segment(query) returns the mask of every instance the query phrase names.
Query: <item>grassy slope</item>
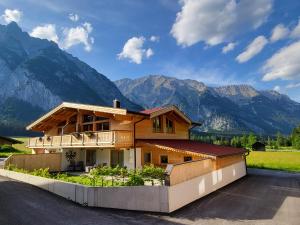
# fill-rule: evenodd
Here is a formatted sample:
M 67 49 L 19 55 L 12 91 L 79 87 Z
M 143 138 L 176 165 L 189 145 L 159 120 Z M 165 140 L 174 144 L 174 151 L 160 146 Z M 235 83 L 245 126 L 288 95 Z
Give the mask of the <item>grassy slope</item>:
M 293 172 L 300 172 L 300 152 L 255 152 L 251 151 L 249 156 L 247 156 L 247 163 L 248 167 L 256 168 L 260 168 L 277 170 L 281 170 Z
M 31 150 L 30 149 L 26 147 L 28 139 L 27 137 L 20 137 L 16 138 L 13 138 L 23 142 L 22 144 L 14 144 L 13 147 L 17 150 L 13 152 L 0 152 L 0 158 L 5 158 L 12 154 L 30 154 L 31 152 Z

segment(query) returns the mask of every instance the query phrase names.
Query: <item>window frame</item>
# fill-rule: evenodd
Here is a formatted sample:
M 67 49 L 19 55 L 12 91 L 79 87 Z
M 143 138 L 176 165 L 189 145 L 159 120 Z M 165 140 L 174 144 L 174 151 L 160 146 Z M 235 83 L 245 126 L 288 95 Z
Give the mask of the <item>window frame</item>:
M 165 165 L 169 163 L 169 159 L 168 155 L 160 155 L 160 163 L 161 165 Z M 166 162 L 162 162 L 162 157 L 166 157 L 167 158 L 167 162 L 165 163 Z
M 172 120 L 167 117 L 166 118 L 166 132 L 169 133 L 175 133 L 175 125 L 174 120 Z M 172 128 L 171 131 L 168 125 L 170 124 L 168 123 L 169 121 L 172 122 Z
M 184 162 L 189 162 L 193 161 L 193 160 L 192 156 L 184 156 L 184 160 L 183 158 Z M 186 158 L 190 158 L 190 160 L 186 160 Z
M 156 116 L 158 117 L 154 117 L 152 120 L 152 131 L 155 133 L 162 133 L 163 131 L 163 120 L 162 116 Z M 158 130 L 157 120 L 158 122 L 159 120 L 160 127 Z
M 144 160 L 143 159 L 144 163 L 145 164 L 148 165 L 146 164 L 151 164 L 152 162 L 152 152 L 144 152 L 143 158 Z M 145 160 L 145 156 L 146 154 L 150 154 L 150 159 L 149 157 L 150 161 L 151 162 L 146 162 Z

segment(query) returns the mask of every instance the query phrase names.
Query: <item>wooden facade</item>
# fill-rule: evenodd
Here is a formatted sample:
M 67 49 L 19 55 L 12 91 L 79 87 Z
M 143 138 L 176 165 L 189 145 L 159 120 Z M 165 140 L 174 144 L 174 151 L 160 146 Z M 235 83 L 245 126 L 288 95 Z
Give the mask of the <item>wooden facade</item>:
M 138 112 L 127 111 L 126 109 L 96 106 L 68 103 L 63 103 L 27 127 L 28 130 L 44 132 L 42 137 L 29 138 L 28 147 L 34 149 L 36 153 L 53 152 L 57 149 L 63 150 L 64 149 L 79 149 L 87 151 L 87 149 L 113 149 L 122 151 L 137 148 L 141 149 L 140 158 L 141 166 L 148 164 L 153 164 L 159 166 L 165 166 L 168 164 L 175 164 L 209 158 L 213 160 L 214 170 L 231 164 L 244 159 L 242 154 L 234 156 L 222 157 L 222 158 L 204 154 L 175 149 L 159 148 L 154 145 L 150 145 L 139 143 L 138 140 L 149 139 L 189 140 L 189 131 L 193 126 L 193 122 L 174 106 L 162 108 L 147 114 L 146 111 Z

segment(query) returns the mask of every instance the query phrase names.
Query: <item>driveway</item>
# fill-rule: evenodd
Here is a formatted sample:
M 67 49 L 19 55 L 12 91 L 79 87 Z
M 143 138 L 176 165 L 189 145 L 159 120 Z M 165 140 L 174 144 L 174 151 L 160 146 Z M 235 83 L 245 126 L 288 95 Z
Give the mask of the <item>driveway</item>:
M 50 193 L 27 184 L 0 177 L 0 224 L 11 225 L 21 225 L 60 224 L 75 225 L 84 224 L 88 225 L 99 224 L 203 224 L 211 225 L 226 224 L 230 225 L 241 224 L 275 225 L 279 224 L 286 225 L 300 225 L 300 174 L 289 176 L 271 172 L 266 174 L 251 170 L 251 174 L 218 191 L 187 206 L 169 215 L 163 214 L 106 209 L 84 207 L 69 201 Z

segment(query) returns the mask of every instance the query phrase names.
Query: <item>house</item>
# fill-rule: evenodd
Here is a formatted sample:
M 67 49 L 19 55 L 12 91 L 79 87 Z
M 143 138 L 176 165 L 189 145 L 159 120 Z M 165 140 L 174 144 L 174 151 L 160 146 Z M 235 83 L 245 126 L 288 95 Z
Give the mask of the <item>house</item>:
M 22 142 L 12 138 L 1 136 L 0 137 L 0 146 L 5 145 L 10 145 L 10 146 L 14 144 L 20 144 L 24 142 Z
M 128 110 L 120 107 L 120 102 L 114 99 L 113 107 L 107 107 L 65 102 L 55 108 L 29 125 L 26 130 L 30 130 L 43 133 L 42 137 L 29 138 L 28 147 L 36 154 L 58 153 L 62 154 L 61 166 L 62 170 L 68 170 L 71 159 L 77 163 L 81 163 L 86 169 L 98 165 L 103 166 L 105 165 L 114 166 L 118 165 L 133 169 L 140 168 L 146 164 L 153 164 L 157 166 L 165 167 L 169 164 L 176 164 L 208 158 L 213 160 L 214 169 L 218 169 L 239 162 L 244 161 L 244 149 L 212 145 L 190 140 L 190 130 L 196 126 L 202 125 L 194 122 L 175 106 L 162 107 L 150 109 L 139 112 Z
M 258 142 L 255 142 L 252 146 L 252 150 L 255 151 L 265 151 L 266 149 L 266 147 L 264 143 L 260 142 L 256 141 Z

